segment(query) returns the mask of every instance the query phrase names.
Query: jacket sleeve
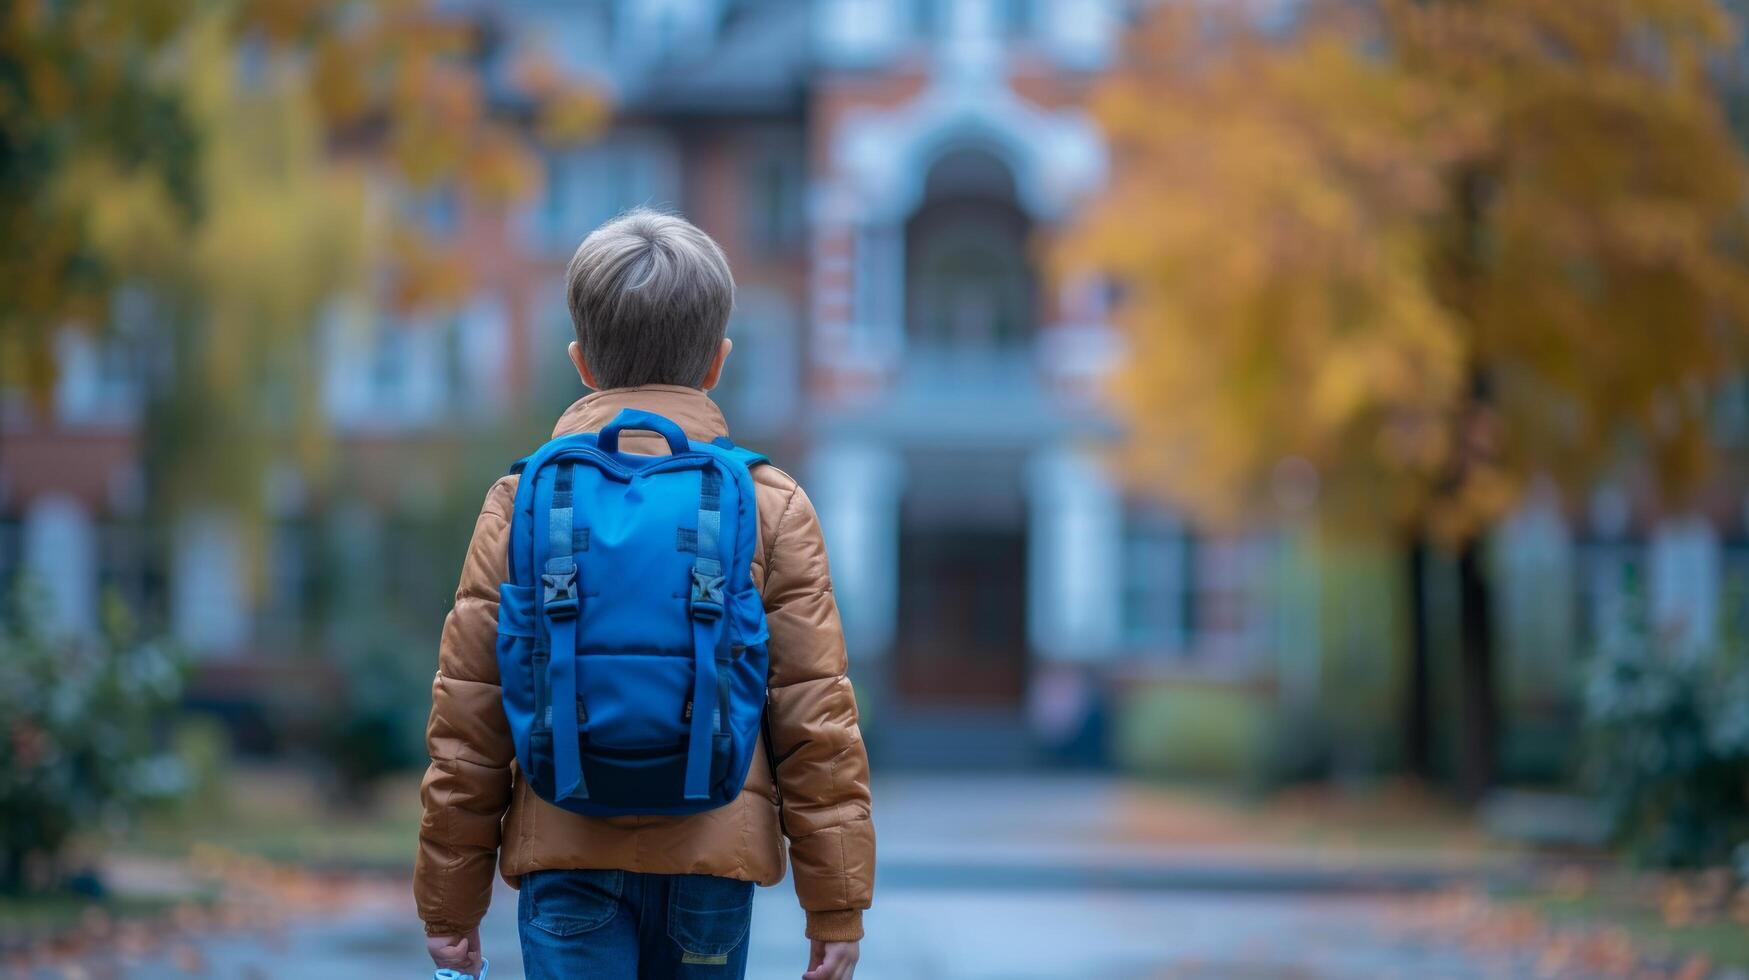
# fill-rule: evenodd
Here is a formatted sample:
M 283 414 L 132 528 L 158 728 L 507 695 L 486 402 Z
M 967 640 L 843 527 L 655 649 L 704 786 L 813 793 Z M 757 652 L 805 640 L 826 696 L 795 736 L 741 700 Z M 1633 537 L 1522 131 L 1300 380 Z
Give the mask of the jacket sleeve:
M 491 896 L 503 816 L 511 796 L 514 748 L 502 707 L 495 651 L 499 584 L 505 578 L 508 519 L 513 503 L 514 479 L 506 477 L 493 486 L 480 513 L 464 563 L 455 602 L 444 623 L 427 733 L 430 764 L 422 784 L 422 815 L 414 881 L 417 909 L 429 935 L 461 935 L 475 927 L 485 914 Z
M 857 705 L 848 675 L 845 644 L 831 583 L 822 531 L 811 502 L 798 486 L 779 519 L 768 554 L 765 602 L 770 635 L 769 732 L 785 833 L 790 839 L 796 894 L 807 915 L 807 936 L 818 940 L 854 940 L 862 937 L 861 914 L 872 902 L 875 842 L 870 810 L 867 756 L 858 725 Z

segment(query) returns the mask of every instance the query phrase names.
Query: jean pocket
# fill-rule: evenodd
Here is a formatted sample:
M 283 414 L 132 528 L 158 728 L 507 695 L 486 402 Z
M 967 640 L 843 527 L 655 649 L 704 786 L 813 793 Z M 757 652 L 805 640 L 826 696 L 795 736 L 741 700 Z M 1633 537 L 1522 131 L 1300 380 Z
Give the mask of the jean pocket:
M 615 870 L 580 869 L 536 871 L 523 876 L 521 887 L 528 905 L 528 920 L 531 925 L 556 936 L 575 936 L 601 927 L 612 919 L 617 910 L 623 885 L 623 872 Z
M 673 879 L 670 891 L 668 923 L 668 935 L 682 950 L 684 963 L 722 964 L 745 938 L 749 928 L 754 884 L 750 882 L 709 875 L 678 875 Z

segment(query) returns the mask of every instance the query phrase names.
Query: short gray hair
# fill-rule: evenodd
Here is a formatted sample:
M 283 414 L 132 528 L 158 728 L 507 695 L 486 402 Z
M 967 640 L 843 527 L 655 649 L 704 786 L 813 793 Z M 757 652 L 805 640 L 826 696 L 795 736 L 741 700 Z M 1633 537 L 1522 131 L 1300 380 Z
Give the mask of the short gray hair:
M 681 216 L 636 207 L 601 225 L 585 238 L 570 261 L 567 273 L 567 303 L 581 351 L 598 385 L 609 388 L 662 383 L 701 387 L 723 339 L 733 306 L 734 284 L 724 253 L 713 239 Z

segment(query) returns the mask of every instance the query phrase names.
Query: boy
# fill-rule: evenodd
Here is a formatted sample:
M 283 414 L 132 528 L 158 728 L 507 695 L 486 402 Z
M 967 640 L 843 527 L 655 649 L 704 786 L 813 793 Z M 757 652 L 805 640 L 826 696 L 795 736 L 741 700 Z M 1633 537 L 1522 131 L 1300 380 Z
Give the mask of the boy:
M 491 897 L 494 856 L 505 879 L 519 889 L 519 928 L 528 978 L 741 977 L 745 970 L 753 885 L 773 885 L 784 876 L 785 836 L 812 947 L 806 980 L 849 979 L 858 957 L 862 910 L 870 906 L 874 858 L 867 766 L 819 521 L 807 496 L 792 478 L 771 465 L 753 468 L 760 531 L 752 569 L 768 616 L 770 658 L 765 738 L 740 795 L 726 806 L 689 816 L 586 817 L 554 807 L 535 796 L 513 767 L 515 752 L 501 702 L 495 647 L 498 586 L 506 577 L 508 525 L 518 477 L 498 479 L 485 498 L 442 638 L 427 741 L 432 762 L 425 778 L 415 894 L 436 965 L 473 973 L 481 962 L 478 926 Z M 677 423 L 691 440 L 708 441 L 727 433 L 724 417 L 709 397 L 732 347 L 725 334 L 735 288 L 725 257 L 712 238 L 679 217 L 638 208 L 601 226 L 584 240 L 568 267 L 566 296 L 576 335 L 569 356 L 590 394 L 569 406 L 553 435 L 597 431 L 625 407 L 652 411 Z M 639 453 L 665 452 L 659 435 L 627 433 L 621 447 Z

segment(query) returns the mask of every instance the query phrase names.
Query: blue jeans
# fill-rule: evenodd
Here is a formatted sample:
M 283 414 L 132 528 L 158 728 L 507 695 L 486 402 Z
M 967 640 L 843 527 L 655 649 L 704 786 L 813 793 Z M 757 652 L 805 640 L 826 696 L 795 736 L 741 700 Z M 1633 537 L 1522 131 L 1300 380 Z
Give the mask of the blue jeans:
M 615 870 L 547 870 L 522 876 L 519 899 L 519 930 L 527 980 L 688 980 L 741 978 L 745 974 L 753 883 L 715 876 L 650 874 Z

